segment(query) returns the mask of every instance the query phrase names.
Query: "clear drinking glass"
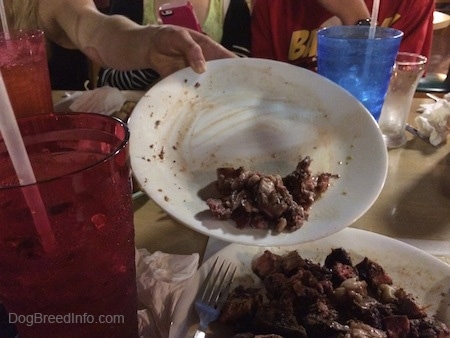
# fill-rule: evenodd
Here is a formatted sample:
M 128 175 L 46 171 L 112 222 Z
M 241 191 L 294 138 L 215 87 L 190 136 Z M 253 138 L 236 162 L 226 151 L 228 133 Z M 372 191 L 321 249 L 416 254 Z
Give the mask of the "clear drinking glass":
M 418 83 L 424 72 L 427 61 L 426 57 L 418 54 L 402 52 L 399 52 L 396 59 L 388 90 L 378 123 L 387 147 L 392 148 L 400 147 L 406 143 L 405 129 L 412 102 Z

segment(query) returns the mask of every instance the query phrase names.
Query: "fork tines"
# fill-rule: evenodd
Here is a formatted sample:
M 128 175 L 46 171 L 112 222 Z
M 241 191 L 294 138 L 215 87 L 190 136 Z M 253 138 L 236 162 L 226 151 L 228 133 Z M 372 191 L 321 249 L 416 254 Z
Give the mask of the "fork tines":
M 199 291 L 199 299 L 204 303 L 217 309 L 221 309 L 220 308 L 227 296 L 236 272 L 237 268 L 230 263 L 223 260 L 220 265 L 219 269 L 217 271 L 216 267 L 219 261 L 219 257 L 217 257 L 214 262 L 205 279 Z

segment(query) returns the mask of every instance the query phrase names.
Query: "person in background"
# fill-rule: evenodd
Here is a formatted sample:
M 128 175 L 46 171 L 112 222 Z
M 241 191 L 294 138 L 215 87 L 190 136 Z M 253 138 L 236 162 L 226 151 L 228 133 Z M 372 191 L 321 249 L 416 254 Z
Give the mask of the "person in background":
M 108 14 L 112 15 L 116 14 L 123 15 L 127 17 L 135 22 L 139 24 L 143 22 L 143 8 L 144 0 L 110 0 L 110 7 Z
M 43 30 L 47 38 L 61 46 L 67 48 L 78 49 L 95 62 L 103 66 L 126 70 L 128 69 L 153 68 L 162 76 L 166 76 L 182 68 L 190 66 L 197 72 L 204 72 L 206 68 L 205 60 L 232 57 L 235 55 L 205 35 L 194 31 L 167 25 L 160 26 L 154 25 L 139 25 L 123 16 L 110 16 L 103 14 L 97 9 L 93 0 L 4 0 L 9 29 L 24 29 L 37 28 Z
M 374 0 L 254 0 L 252 16 L 252 56 L 277 60 L 304 67 L 312 70 L 316 70 L 317 34 L 317 29 L 323 27 L 342 24 L 347 25 L 370 24 L 370 11 Z M 400 51 L 416 53 L 429 57 L 431 49 L 433 26 L 434 0 L 416 0 L 413 7 L 409 0 L 380 0 L 377 26 L 397 28 L 405 33 L 401 42 Z
M 250 56 L 251 32 L 251 20 L 249 7 L 245 0 L 190 0 L 203 32 L 205 34 L 238 56 Z M 100 70 L 97 86 L 103 86 L 107 85 L 124 90 L 144 90 L 148 88 L 160 79 L 160 75 L 156 69 L 135 70 L 126 72 L 110 68 Z M 122 14 L 137 22 L 142 22 L 145 24 L 156 24 L 160 23 L 158 12 L 159 7 L 171 0 L 112 0 L 111 5 L 111 14 Z

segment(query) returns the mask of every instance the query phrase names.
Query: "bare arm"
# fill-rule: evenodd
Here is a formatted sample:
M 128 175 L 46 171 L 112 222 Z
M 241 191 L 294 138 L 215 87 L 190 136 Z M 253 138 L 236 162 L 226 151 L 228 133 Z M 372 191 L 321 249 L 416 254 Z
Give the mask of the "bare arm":
M 205 68 L 205 60 L 231 57 L 235 56 L 209 38 L 202 34 L 173 26 L 141 26 L 122 16 L 105 16 L 97 10 L 92 0 L 39 0 L 39 16 L 41 20 L 41 24 L 49 39 L 67 48 L 78 48 L 94 61 L 104 66 L 124 70 L 142 68 L 153 68 L 163 76 L 190 65 L 196 72 L 203 72 Z
M 341 20 L 344 25 L 353 25 L 357 23 L 360 19 L 370 18 L 370 13 L 365 4 L 363 0 L 317 0 L 319 4 L 320 4 L 330 12 L 337 16 Z

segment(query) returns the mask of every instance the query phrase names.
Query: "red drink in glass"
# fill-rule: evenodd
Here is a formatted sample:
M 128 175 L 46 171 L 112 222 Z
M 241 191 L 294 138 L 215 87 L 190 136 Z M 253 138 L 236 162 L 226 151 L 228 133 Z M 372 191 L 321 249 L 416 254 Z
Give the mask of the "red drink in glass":
M 36 184 L 26 187 L 19 184 L 2 139 L 0 139 L 0 299 L 9 313 L 9 321 L 17 326 L 21 338 L 77 338 L 84 337 L 137 338 L 137 306 L 134 237 L 131 176 L 128 158 L 128 128 L 117 119 L 97 114 L 76 113 L 60 115 L 39 115 L 19 120 L 19 125 L 37 180 Z M 28 189 L 37 187 L 44 203 L 55 246 L 45 247 L 42 236 L 24 197 Z
M 37 114 L 49 114 L 53 112 L 53 106 L 51 92 L 51 87 L 48 66 L 44 33 L 38 30 L 30 31 L 11 31 L 7 37 L 4 33 L 0 33 L 0 68 L 11 103 L 16 116 L 21 117 L 29 116 Z

